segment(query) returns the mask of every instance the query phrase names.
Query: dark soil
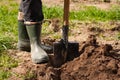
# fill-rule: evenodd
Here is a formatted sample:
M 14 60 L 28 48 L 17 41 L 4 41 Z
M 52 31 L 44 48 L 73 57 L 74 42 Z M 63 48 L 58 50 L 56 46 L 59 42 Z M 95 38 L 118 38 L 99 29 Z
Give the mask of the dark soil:
M 86 41 L 82 42 L 81 43 L 80 41 L 79 52 L 81 55 L 73 60 L 74 61 L 69 61 L 61 66 L 62 67 L 56 68 L 52 67 L 50 63 L 40 64 L 33 64 L 31 61 L 30 54 L 26 52 L 22 52 L 16 51 L 14 53 L 12 49 L 12 53 L 10 50 L 9 52 L 14 58 L 22 60 L 18 67 L 14 68 L 11 70 L 14 75 L 9 78 L 9 80 L 23 80 L 21 79 L 28 80 L 120 80 L 120 56 L 119 52 L 120 50 L 113 50 L 112 46 L 109 44 L 101 44 L 101 45 L 96 41 L 96 37 L 94 35 L 90 35 Z
M 61 71 L 62 69 L 61 76 L 62 80 L 119 80 L 120 78 L 120 61 L 119 63 L 120 58 L 120 54 L 118 54 L 112 50 L 112 46 L 108 44 L 103 45 L 99 45 L 95 43 L 93 44 L 90 42 L 95 42 L 89 39 L 88 40 L 88 44 L 86 41 L 83 45 L 82 43 L 83 47 L 81 47 L 81 50 L 83 50 L 81 56 L 75 59 L 74 60 L 63 65 Z

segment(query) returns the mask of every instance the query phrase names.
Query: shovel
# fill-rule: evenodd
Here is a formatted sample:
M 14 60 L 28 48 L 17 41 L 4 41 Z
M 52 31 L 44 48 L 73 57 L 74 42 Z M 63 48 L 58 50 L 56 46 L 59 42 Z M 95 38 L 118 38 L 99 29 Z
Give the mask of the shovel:
M 53 45 L 54 61 L 54 64 L 53 62 L 54 67 L 59 67 L 67 61 L 73 60 L 75 57 L 79 56 L 79 50 L 78 52 L 79 47 L 79 43 L 75 42 L 68 42 L 68 38 L 69 26 L 69 8 L 70 0 L 64 0 L 64 13 L 63 20 L 62 35 L 62 39 L 58 42 L 54 42 Z

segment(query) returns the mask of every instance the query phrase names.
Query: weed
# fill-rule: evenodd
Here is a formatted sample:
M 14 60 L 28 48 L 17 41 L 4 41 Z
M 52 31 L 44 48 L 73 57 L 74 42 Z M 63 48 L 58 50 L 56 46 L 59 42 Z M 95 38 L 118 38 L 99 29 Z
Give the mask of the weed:
M 8 55 L 6 51 L 5 51 L 1 53 L 0 54 L 0 80 L 3 80 L 9 77 L 11 74 L 9 71 L 10 69 L 18 66 L 18 60 L 17 62 L 14 58 L 10 58 L 12 57 Z
M 34 79 L 35 80 L 37 77 L 35 73 L 27 72 L 26 75 L 23 76 L 23 79 L 26 80 L 33 80 Z
M 0 37 L 0 52 L 2 52 L 2 51 L 14 48 L 13 43 L 14 43 L 12 38 L 8 37 Z
M 118 40 L 120 40 L 120 31 L 117 36 Z
M 9 69 L 17 66 L 18 65 L 16 60 L 13 60 L 15 59 L 10 57 L 12 56 L 9 56 L 4 50 L 4 53 L 0 54 L 0 67 L 4 67 L 5 69 L 5 67 L 9 68 Z
M 4 71 L 5 70 L 0 70 L 0 80 L 4 80 L 10 76 L 11 75 L 10 72 Z

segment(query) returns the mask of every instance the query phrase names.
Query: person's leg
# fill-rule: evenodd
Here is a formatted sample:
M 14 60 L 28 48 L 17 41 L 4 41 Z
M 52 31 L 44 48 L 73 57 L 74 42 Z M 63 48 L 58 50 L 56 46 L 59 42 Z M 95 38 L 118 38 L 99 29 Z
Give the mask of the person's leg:
M 49 58 L 47 54 L 44 50 L 43 48 L 42 50 L 41 41 L 41 34 L 40 36 L 41 32 L 41 24 L 44 17 L 43 18 L 42 8 L 42 4 L 41 0 L 23 0 L 23 6 L 24 18 L 26 26 L 27 31 L 30 39 L 31 50 L 31 54 L 32 60 L 34 63 L 41 63 L 45 62 L 49 60 Z M 52 49 L 51 47 L 50 49 Z
M 22 11 L 22 1 L 20 4 L 18 15 L 18 45 L 17 46 L 18 50 L 25 51 L 30 51 L 30 42 L 28 34 L 26 29 L 26 25 L 24 23 L 24 13 Z
M 24 23 L 24 19 L 28 20 L 29 21 L 36 19 L 37 19 L 37 16 L 40 16 L 39 17 L 38 21 L 39 20 L 42 20 L 43 18 L 42 10 L 40 10 L 40 11 L 36 17 L 36 14 L 32 13 L 27 13 L 29 12 L 29 8 L 28 10 L 29 7 L 27 6 L 23 6 L 23 4 L 27 5 L 30 4 L 31 1 L 25 0 L 21 0 L 21 1 L 18 14 L 18 45 L 17 46 L 18 50 L 25 51 L 26 51 L 30 52 L 31 48 L 30 47 L 30 42 L 28 34 L 26 29 L 26 25 Z M 41 45 L 42 49 L 43 49 L 47 52 L 52 52 L 52 47 L 50 46 L 45 45 L 41 44 Z M 39 9 L 34 8 L 36 9 L 34 12 L 38 10 Z M 25 18 L 24 17 L 24 13 L 22 12 L 25 12 Z M 34 18 L 34 16 L 35 14 L 36 18 Z M 41 43 L 41 39 L 40 38 L 40 43 Z M 30 15 L 30 14 L 31 14 L 31 18 Z M 23 11 L 24 10 L 26 11 Z

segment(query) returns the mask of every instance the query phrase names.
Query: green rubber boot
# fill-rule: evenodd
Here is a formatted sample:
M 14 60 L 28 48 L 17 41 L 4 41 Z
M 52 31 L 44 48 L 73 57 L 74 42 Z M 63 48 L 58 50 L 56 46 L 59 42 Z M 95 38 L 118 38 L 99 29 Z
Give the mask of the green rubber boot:
M 26 29 L 26 25 L 25 25 L 23 20 L 18 20 L 18 45 L 17 46 L 18 50 L 23 51 L 25 51 L 30 52 L 31 48 L 30 47 L 30 42 L 28 34 Z M 51 46 L 49 46 L 41 44 L 42 50 L 43 48 L 46 52 L 51 53 L 53 52 L 53 47 Z M 40 42 L 41 42 L 41 41 L 40 40 Z
M 25 25 L 23 20 L 18 20 L 18 45 L 17 46 L 18 50 L 25 51 L 31 52 L 30 51 L 30 42 L 28 34 L 26 29 L 26 25 Z
M 31 51 L 31 57 L 33 62 L 36 63 L 43 63 L 48 61 L 49 59 L 48 55 L 47 54 L 44 50 L 45 49 L 42 49 L 40 41 L 41 25 L 42 24 L 29 24 L 31 25 L 26 25 L 26 28 L 30 39 Z

